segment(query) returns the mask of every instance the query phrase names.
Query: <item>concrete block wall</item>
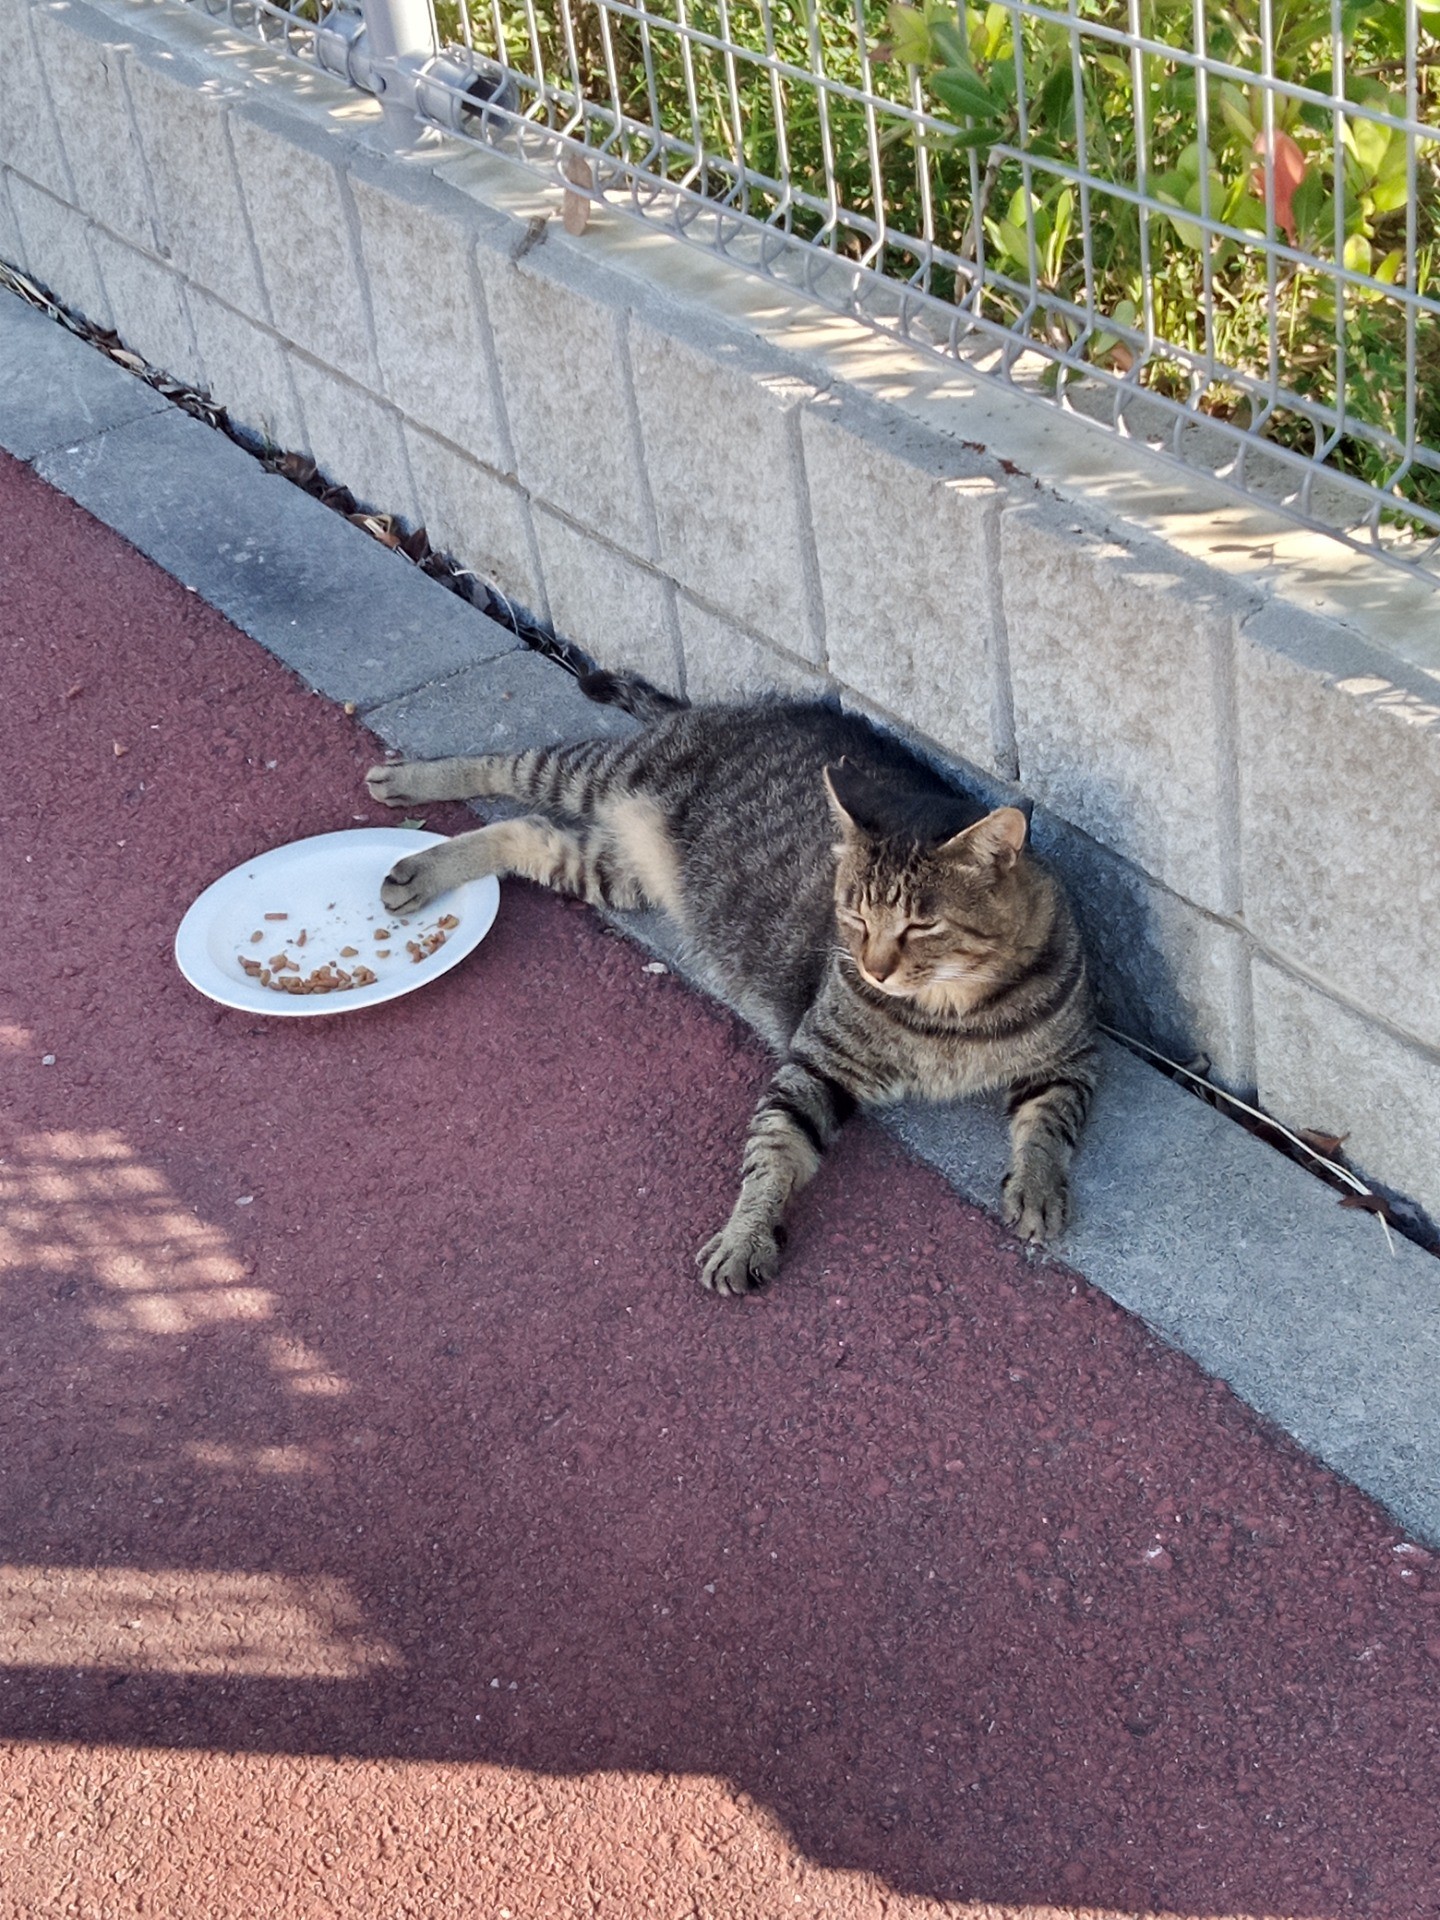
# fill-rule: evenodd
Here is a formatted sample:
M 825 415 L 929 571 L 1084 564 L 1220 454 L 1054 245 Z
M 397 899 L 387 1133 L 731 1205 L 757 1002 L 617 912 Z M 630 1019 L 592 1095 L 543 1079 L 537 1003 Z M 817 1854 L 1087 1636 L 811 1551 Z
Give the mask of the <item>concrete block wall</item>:
M 597 658 L 703 699 L 769 688 L 833 693 L 908 733 L 999 797 L 1020 789 L 1035 800 L 1035 841 L 1069 879 L 1089 935 L 1108 1017 L 1178 1058 L 1208 1053 L 1218 1077 L 1292 1123 L 1344 1134 L 1360 1168 L 1440 1216 L 1440 971 L 1431 955 L 1440 909 L 1440 615 L 1366 625 L 1276 586 L 1259 560 L 1225 564 L 1168 531 L 1160 506 L 1178 494 L 1173 468 L 1140 473 L 1157 507 L 1153 520 L 1095 480 L 1097 457 L 1082 429 L 1050 409 L 930 386 L 882 342 L 860 351 L 823 316 L 675 243 L 604 215 L 580 238 L 560 230 L 554 191 L 504 158 L 428 135 L 396 151 L 374 105 L 166 0 L 0 0 L 0 255 L 279 447 L 306 451 L 371 507 L 399 515 Z

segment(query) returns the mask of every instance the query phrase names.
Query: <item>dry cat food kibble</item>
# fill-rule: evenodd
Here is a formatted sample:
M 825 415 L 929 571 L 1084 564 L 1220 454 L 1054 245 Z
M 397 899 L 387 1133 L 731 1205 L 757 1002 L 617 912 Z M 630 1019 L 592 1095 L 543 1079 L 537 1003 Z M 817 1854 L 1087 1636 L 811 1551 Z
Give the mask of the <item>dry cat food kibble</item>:
M 235 956 L 244 975 L 270 991 L 293 995 L 306 995 L 348 991 L 373 984 L 380 978 L 372 968 L 362 964 L 347 968 L 329 959 L 307 974 L 288 951 L 280 951 L 264 962 L 241 953 Z M 445 914 L 429 929 L 422 928 L 419 938 L 406 943 L 412 961 L 421 961 L 437 951 L 460 921 L 454 914 Z M 358 958 L 359 949 L 349 943 L 340 949 L 340 961 L 350 961 Z M 297 949 L 306 945 L 309 931 L 302 929 L 294 941 Z M 374 930 L 376 941 L 389 939 L 392 931 L 387 927 Z M 266 922 L 289 919 L 286 913 L 267 913 L 263 917 Z M 377 948 L 374 957 L 379 960 L 391 958 L 391 948 Z M 264 939 L 262 931 L 250 934 L 252 945 Z

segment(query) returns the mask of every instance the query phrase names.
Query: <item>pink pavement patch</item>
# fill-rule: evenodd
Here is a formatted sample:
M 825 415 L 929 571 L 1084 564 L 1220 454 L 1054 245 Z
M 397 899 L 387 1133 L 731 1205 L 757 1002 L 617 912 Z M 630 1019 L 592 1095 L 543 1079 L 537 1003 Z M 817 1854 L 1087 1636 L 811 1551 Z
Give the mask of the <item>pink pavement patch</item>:
M 396 1762 L 447 1762 L 469 1803 L 518 1778 L 720 1776 L 775 1817 L 775 1884 L 789 1851 L 840 1875 L 816 1912 L 917 1914 L 939 1901 L 1236 1915 L 1440 1914 L 1440 1568 L 1376 1510 L 1057 1262 L 1037 1261 L 868 1123 L 853 1126 L 797 1212 L 782 1280 L 758 1300 L 719 1303 L 696 1286 L 692 1252 L 726 1214 L 749 1110 L 770 1069 L 755 1039 L 582 910 L 512 883 L 478 953 L 429 989 L 373 1011 L 288 1023 L 218 1009 L 179 978 L 169 948 L 184 907 L 214 877 L 265 846 L 387 815 L 362 796 L 375 741 L 222 619 L 22 467 L 0 459 L 6 958 L 0 1033 L 6 1328 L 0 1434 L 5 1553 L 0 1723 L 11 1765 L 62 1785 L 89 1751 L 194 1753 L 219 1891 L 164 1912 L 246 1913 L 244 1852 L 226 1815 L 225 1754 L 366 1764 L 380 1820 Z M 551 1864 L 603 1875 L 626 1848 L 625 1798 L 599 1792 L 546 1840 Z M 472 1866 L 475 1913 L 535 1873 L 515 1914 L 571 1913 L 517 1838 L 510 1864 Z M 693 1910 L 743 1918 L 772 1908 L 723 1873 Z M 344 1883 L 329 1911 L 381 1911 Z

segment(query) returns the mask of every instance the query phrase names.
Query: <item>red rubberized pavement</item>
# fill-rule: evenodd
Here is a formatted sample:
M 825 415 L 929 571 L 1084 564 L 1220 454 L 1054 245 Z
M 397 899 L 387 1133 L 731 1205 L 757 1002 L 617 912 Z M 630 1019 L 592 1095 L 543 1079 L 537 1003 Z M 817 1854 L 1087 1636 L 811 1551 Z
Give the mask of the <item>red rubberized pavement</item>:
M 23 468 L 0 458 L 3 811 L 3 1392 L 0 1396 L 0 1914 L 114 1916 L 664 1915 L 664 1920 L 1101 1911 L 1405 1920 L 1440 1913 L 1440 1569 L 1376 1510 L 1058 1263 L 1035 1261 L 869 1124 L 852 1128 L 797 1213 L 782 1282 L 762 1299 L 718 1303 L 695 1285 L 692 1250 L 723 1218 L 766 1055 L 749 1034 L 579 909 L 510 882 L 490 939 L 434 987 L 381 1009 L 316 1021 L 269 1021 L 215 1008 L 180 979 L 169 951 L 181 912 L 208 881 L 257 849 L 384 814 L 361 797 L 375 742 L 207 607 Z

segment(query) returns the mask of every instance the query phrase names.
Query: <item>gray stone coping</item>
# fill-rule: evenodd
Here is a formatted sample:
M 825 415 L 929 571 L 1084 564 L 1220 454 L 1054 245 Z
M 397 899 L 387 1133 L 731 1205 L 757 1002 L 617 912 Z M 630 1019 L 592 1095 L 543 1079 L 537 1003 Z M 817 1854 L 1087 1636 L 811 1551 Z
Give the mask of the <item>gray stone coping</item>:
M 1077 1164 L 1077 1219 L 1056 1255 L 1235 1390 L 1253 1407 L 1389 1509 L 1409 1533 L 1440 1546 L 1440 1266 L 1398 1238 L 1393 1255 L 1373 1218 L 1339 1209 L 1335 1193 L 1131 1055 L 1107 1045 L 1097 1111 Z M 323 693 L 355 704 L 386 743 L 414 754 L 527 744 L 631 723 L 586 703 L 563 669 L 517 648 L 512 636 L 311 498 L 264 471 L 229 440 L 183 414 L 47 318 L 0 294 L 0 443 L 208 600 Z M 977 1205 L 993 1208 L 1005 1159 L 1004 1122 L 992 1105 L 901 1108 L 887 1119 L 899 1140 Z M 675 961 L 654 918 L 616 917 Z

